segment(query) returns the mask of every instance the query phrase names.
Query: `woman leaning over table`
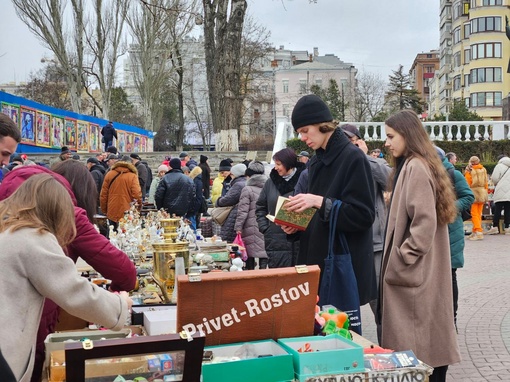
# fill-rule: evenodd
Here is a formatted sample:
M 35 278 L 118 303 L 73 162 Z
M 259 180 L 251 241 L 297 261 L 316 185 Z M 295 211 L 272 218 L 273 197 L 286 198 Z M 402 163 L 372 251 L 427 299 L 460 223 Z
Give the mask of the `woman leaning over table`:
M 382 329 L 381 346 L 395 350 L 413 350 L 419 359 L 435 369 L 429 381 L 445 381 L 448 365 L 459 362 L 460 357 L 453 317 L 453 302 L 449 240 L 447 224 L 453 222 L 457 215 L 454 193 L 451 182 L 421 122 L 414 111 L 404 110 L 393 115 L 384 122 L 387 137 L 385 145 L 389 150 L 395 162 L 391 187 L 393 191 L 390 203 L 381 271 L 380 310 Z
M 75 239 L 76 231 L 73 204 L 68 191 L 50 174 L 38 174 L 25 181 L 10 197 L 0 202 L 0 249 L 0 283 L 2 287 L 0 295 L 0 349 L 17 381 L 27 382 L 31 379 L 35 356 L 36 336 L 45 298 L 50 298 L 70 313 L 83 319 L 117 330 L 121 329 L 125 323 L 132 302 L 127 293 L 113 294 L 91 283 L 77 273 L 73 261 L 64 254 L 63 248 Z

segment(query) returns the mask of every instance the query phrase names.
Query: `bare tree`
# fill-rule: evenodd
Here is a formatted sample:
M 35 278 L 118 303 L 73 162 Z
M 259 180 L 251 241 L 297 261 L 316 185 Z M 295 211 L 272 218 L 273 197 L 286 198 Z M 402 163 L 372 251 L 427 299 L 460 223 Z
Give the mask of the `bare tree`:
M 69 89 L 69 95 L 73 112 L 81 112 L 81 96 L 83 87 L 84 27 L 84 13 L 83 0 L 71 0 L 71 24 L 66 26 L 64 14 L 65 6 L 70 2 L 58 0 L 12 0 L 17 14 L 33 33 L 54 53 L 55 57 L 65 74 Z
M 263 59 L 268 57 L 273 49 L 269 42 L 270 32 L 264 27 L 254 21 L 252 17 L 247 17 L 244 24 L 243 30 L 240 61 L 241 73 L 241 95 L 243 96 L 242 125 L 239 132 L 240 140 L 251 140 L 254 135 L 258 135 L 267 126 L 264 122 L 264 117 L 261 112 L 262 105 L 271 105 L 273 95 L 263 90 L 268 83 L 267 73 L 263 71 Z M 272 123 L 272 112 L 269 119 Z
M 134 4 L 129 13 L 127 20 L 134 43 L 129 48 L 131 68 L 135 86 L 141 98 L 146 130 L 158 131 L 162 118 L 162 111 L 159 105 L 160 96 L 169 81 L 170 72 L 167 64 L 171 54 L 167 41 L 169 36 L 166 19 L 168 13 L 162 9 L 166 4 L 166 0 L 150 0 L 140 4 Z
M 382 111 L 385 105 L 386 84 L 379 74 L 376 74 L 363 71 L 356 76 L 357 84 L 354 90 L 354 101 L 351 108 L 350 108 L 352 121 L 366 121 L 371 120 Z
M 110 119 L 110 113 L 112 93 L 115 86 L 116 71 L 119 58 L 127 51 L 127 45 L 123 37 L 123 32 L 130 2 L 123 0 L 95 0 L 93 3 L 93 14 L 90 18 L 89 26 L 86 35 L 87 49 L 91 62 L 83 68 L 90 77 L 92 81 L 86 83 L 85 89 L 95 105 L 101 110 L 103 118 Z M 95 83 L 99 86 L 101 98 L 97 100 L 91 91 L 90 86 Z
M 209 99 L 214 129 L 216 136 L 216 151 L 237 151 L 239 146 L 238 129 L 241 122 L 241 114 L 243 98 L 241 92 L 241 71 L 240 56 L 243 25 L 247 7 L 247 0 L 203 0 L 204 16 L 204 29 L 206 68 L 209 91 Z

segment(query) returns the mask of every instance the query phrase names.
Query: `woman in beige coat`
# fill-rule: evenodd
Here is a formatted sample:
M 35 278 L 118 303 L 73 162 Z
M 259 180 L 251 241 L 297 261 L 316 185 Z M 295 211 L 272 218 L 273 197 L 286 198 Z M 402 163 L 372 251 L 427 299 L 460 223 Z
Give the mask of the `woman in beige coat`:
M 445 381 L 448 365 L 459 362 L 460 357 L 453 317 L 453 301 L 449 241 L 447 224 L 453 221 L 457 214 L 453 189 L 447 174 L 416 113 L 405 109 L 385 121 L 387 139 L 385 145 L 391 153 L 395 161 L 392 184 L 393 192 L 389 210 L 382 264 L 380 289 L 382 335 L 381 346 L 399 351 L 413 350 L 418 358 L 435 369 L 429 381 Z

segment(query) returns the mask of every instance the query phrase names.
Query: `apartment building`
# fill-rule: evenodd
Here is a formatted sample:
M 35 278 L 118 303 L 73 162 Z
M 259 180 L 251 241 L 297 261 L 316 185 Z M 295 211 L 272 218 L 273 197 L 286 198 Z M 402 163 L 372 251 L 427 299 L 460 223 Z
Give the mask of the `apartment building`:
M 435 50 L 429 52 L 419 53 L 416 57 L 411 67 L 410 71 L 411 85 L 414 89 L 418 90 L 421 96 L 421 99 L 426 106 L 426 110 L 429 103 L 430 95 L 430 82 L 433 80 L 435 72 L 439 69 L 439 51 Z
M 430 113 L 438 112 L 448 115 L 454 101 L 463 101 L 470 110 L 475 112 L 486 120 L 502 120 L 503 100 L 508 97 L 510 90 L 510 76 L 507 72 L 510 68 L 510 40 L 505 33 L 507 26 L 506 17 L 510 16 L 510 0 L 440 0 L 440 49 L 439 53 L 440 67 L 434 76 L 429 104 Z

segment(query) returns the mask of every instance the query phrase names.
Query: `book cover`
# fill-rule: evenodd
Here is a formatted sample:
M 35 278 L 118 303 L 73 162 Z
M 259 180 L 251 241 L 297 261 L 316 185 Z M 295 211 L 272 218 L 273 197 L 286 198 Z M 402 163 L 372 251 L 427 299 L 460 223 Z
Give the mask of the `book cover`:
M 265 215 L 269 220 L 275 222 L 275 223 L 292 227 L 302 231 L 306 230 L 307 227 L 317 210 L 316 208 L 309 208 L 301 212 L 288 211 L 284 207 L 286 203 L 291 200 L 285 197 L 279 196 L 277 202 L 275 216 L 271 215 Z
M 388 370 L 411 367 L 419 366 L 419 361 L 415 355 L 411 350 L 407 351 L 398 351 L 390 353 L 365 354 L 365 368 L 372 371 Z

